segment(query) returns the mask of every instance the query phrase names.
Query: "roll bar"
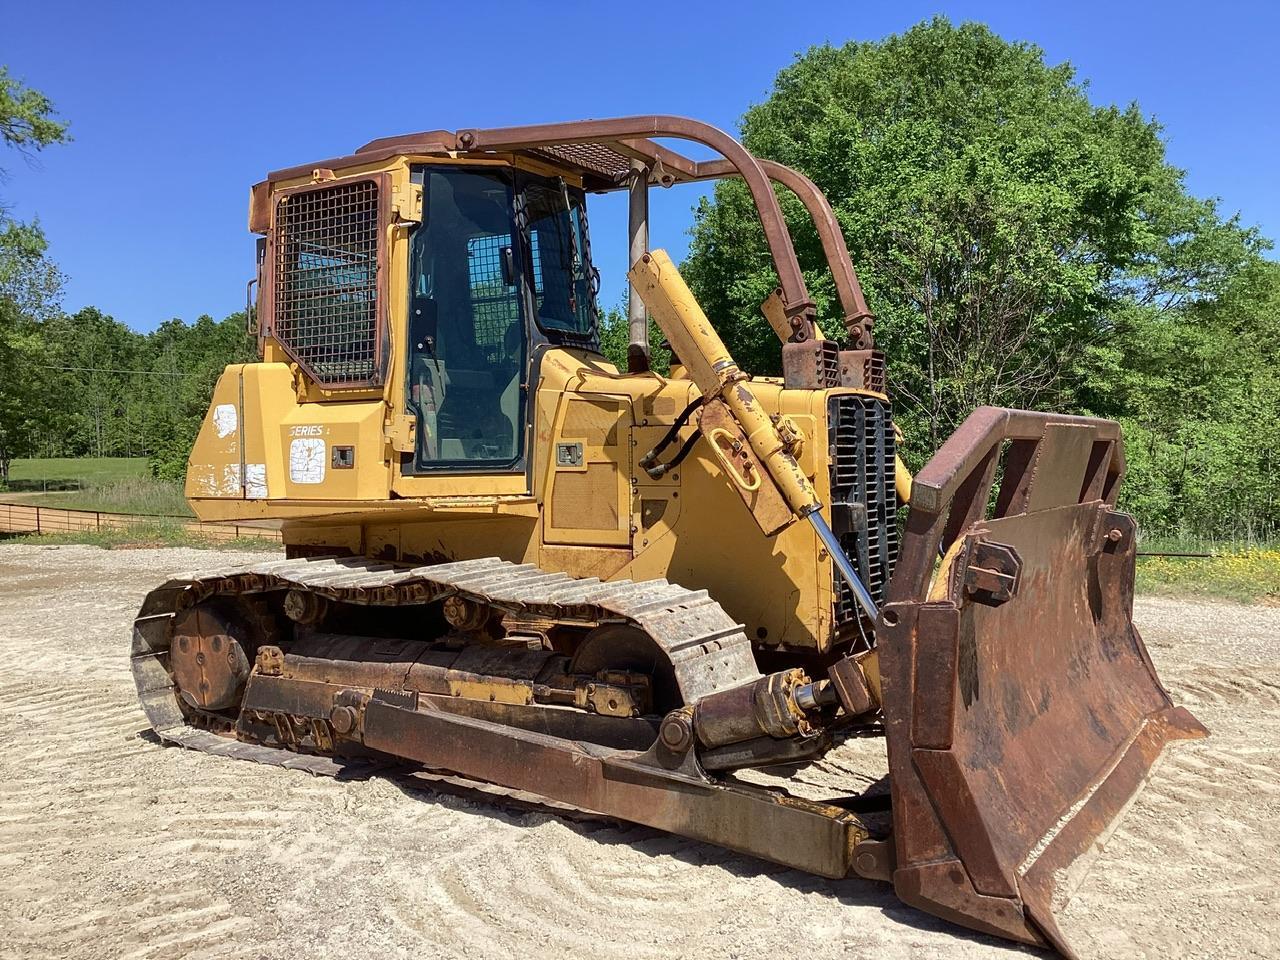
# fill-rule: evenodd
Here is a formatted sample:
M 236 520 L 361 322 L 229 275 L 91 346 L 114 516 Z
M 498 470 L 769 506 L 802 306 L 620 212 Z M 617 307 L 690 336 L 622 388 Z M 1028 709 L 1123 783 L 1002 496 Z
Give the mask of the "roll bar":
M 759 159 L 759 163 L 770 180 L 789 189 L 804 205 L 817 231 L 845 316 L 843 321 L 856 349 L 862 349 L 864 339 L 869 346 L 869 331 L 875 319 L 867 304 L 842 232 L 830 203 L 817 185 L 802 173 L 775 161 Z M 699 173 L 706 179 L 720 179 L 736 175 L 734 170 L 724 160 L 699 163 Z
M 845 317 L 845 324 L 855 350 L 871 347 L 870 329 L 873 321 L 833 210 L 819 188 L 804 175 L 779 163 L 754 157 L 731 135 L 709 124 L 686 117 L 657 114 L 499 128 L 466 128 L 453 132 L 438 130 L 376 139 L 359 148 L 354 155 L 272 172 L 267 182 L 295 177 L 320 169 L 360 165 L 399 154 L 449 155 L 483 151 L 525 153 L 580 171 L 587 190 L 606 191 L 633 188 L 638 166 L 648 172 L 647 182 L 666 185 L 740 176 L 751 194 L 780 282 L 780 298 L 792 343 L 815 339 L 815 308 L 808 291 L 772 183 L 782 184 L 794 193 L 806 208 L 818 233 Z M 652 137 L 698 142 L 720 154 L 721 158 L 698 162 L 658 143 Z M 265 229 L 266 215 L 255 203 L 251 223 Z M 267 196 L 261 183 L 255 190 L 255 198 Z
M 655 136 L 698 142 L 720 153 L 733 173 L 743 179 L 751 193 L 779 277 L 785 313 L 791 323 L 796 341 L 813 337 L 814 304 L 810 298 L 776 197 L 771 189 L 770 180 L 761 165 L 734 137 L 711 125 L 679 116 L 651 115 L 491 129 L 464 129 L 457 132 L 457 147 L 462 150 L 512 151 L 567 145 L 609 143 L 643 155 L 638 159 L 649 159 L 677 169 L 684 179 L 707 179 L 699 175 L 700 164 L 644 141 Z

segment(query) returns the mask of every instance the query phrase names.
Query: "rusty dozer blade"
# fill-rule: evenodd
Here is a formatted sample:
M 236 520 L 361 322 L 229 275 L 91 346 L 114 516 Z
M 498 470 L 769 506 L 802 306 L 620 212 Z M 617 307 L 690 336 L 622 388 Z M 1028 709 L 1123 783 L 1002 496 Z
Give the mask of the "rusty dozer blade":
M 1136 528 L 1132 518 L 1113 509 L 1125 462 L 1119 427 L 1113 421 L 980 407 L 915 478 L 902 553 L 879 621 L 878 642 L 894 813 L 895 889 L 904 901 L 965 926 L 1032 943 L 1047 943 L 1068 957 L 1075 956 L 1054 919 L 1097 851 L 1142 786 L 1167 742 L 1208 735 L 1186 710 L 1175 706 L 1161 684 L 1132 620 Z M 998 466 L 1002 467 L 998 495 L 991 499 Z

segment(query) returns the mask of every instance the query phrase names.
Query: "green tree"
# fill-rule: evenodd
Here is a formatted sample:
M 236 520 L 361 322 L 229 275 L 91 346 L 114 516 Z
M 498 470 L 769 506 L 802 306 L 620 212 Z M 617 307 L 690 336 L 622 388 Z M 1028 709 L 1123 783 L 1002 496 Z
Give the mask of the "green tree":
M 753 153 L 801 169 L 827 192 L 877 318 L 877 340 L 890 357 L 890 379 L 914 460 L 936 447 L 978 403 L 1084 409 L 1101 399 L 1092 391 L 1092 374 L 1127 354 L 1115 345 L 1120 317 L 1141 312 L 1150 320 L 1218 294 L 1263 245 L 1255 232 L 1218 213 L 1215 203 L 1188 195 L 1181 171 L 1167 163 L 1160 127 L 1138 109 L 1093 105 L 1070 64 L 1048 65 L 1037 46 L 1005 41 L 980 24 L 954 25 L 940 17 L 882 41 L 815 47 L 778 74 L 770 98 L 746 111 L 742 139 Z M 757 373 L 777 372 L 779 349 L 757 307 L 777 282 L 749 198 L 741 183 L 729 181 L 698 208 L 686 277 L 738 356 Z M 811 291 L 828 329 L 839 329 L 838 308 L 816 236 L 798 202 L 784 196 L 783 206 Z
M 8 484 L 11 459 L 32 453 L 40 436 L 51 430 L 57 412 L 49 397 L 59 378 L 49 368 L 51 358 L 41 331 L 42 324 L 55 314 L 63 278 L 45 254 L 46 242 L 38 226 L 7 222 L 0 226 L 0 487 Z
M 47 384 L 44 342 L 39 335 L 39 325 L 56 307 L 63 279 L 46 255 L 47 244 L 38 223 L 24 224 L 13 220 L 0 202 L 0 486 L 7 485 L 11 460 L 27 452 L 53 415 L 42 394 Z M 0 141 L 25 153 L 67 140 L 67 125 L 55 119 L 53 107 L 46 97 L 9 76 L 7 69 L 0 66 Z
M 58 370 L 62 375 L 62 393 L 60 397 L 50 396 L 48 401 L 61 409 L 64 438 L 71 456 L 134 456 L 142 453 L 142 443 L 133 414 L 140 408 L 139 400 L 143 387 L 137 370 L 144 361 L 144 337 L 94 307 L 86 307 L 72 315 L 60 316 L 47 321 L 43 327 L 50 355 L 56 357 Z
M 39 150 L 51 144 L 68 142 L 69 138 L 67 124 L 56 119 L 56 112 L 52 103 L 45 95 L 28 87 L 10 75 L 6 66 L 0 66 L 0 137 L 6 145 L 23 150 Z
M 1123 493 L 1125 505 L 1143 518 L 1149 530 L 1181 537 L 1233 537 L 1262 540 L 1280 533 L 1280 496 L 1274 480 L 1280 465 L 1280 264 L 1260 260 L 1239 273 L 1219 296 L 1179 310 L 1174 320 L 1142 310 L 1125 319 L 1112 375 L 1107 378 L 1107 410 L 1124 424 L 1129 470 Z
M 180 481 L 185 477 L 188 456 L 208 407 L 216 381 L 227 365 L 257 360 L 257 344 L 247 331 L 245 314 L 239 311 L 218 322 L 205 315 L 189 326 L 178 320 L 169 320 L 148 337 L 146 345 L 150 368 L 156 375 L 146 378 L 148 447 L 152 472 L 161 479 Z

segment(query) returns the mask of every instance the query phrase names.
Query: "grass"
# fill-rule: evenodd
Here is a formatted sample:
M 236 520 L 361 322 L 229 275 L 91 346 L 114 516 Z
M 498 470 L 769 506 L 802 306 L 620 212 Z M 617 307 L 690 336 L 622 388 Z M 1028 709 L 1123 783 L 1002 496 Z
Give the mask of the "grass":
M 181 484 L 153 479 L 146 458 L 18 459 L 12 463 L 10 488 L 18 493 L 14 499 L 40 507 L 138 515 L 139 521 L 124 528 L 9 537 L 4 543 L 89 544 L 111 549 L 171 546 L 181 546 L 208 549 L 258 549 L 279 551 L 279 542 L 258 537 L 219 541 L 184 529 L 184 521 L 194 517 L 182 493 Z
M 1280 603 L 1280 543 L 1263 539 L 1213 540 L 1187 537 L 1161 538 L 1143 538 L 1139 548 L 1139 553 L 1209 553 L 1208 557 L 1139 556 L 1137 563 L 1137 591 L 1147 594 L 1222 598 L 1247 603 Z
M 13 491 L 40 491 L 110 483 L 135 478 L 149 477 L 149 464 L 147 458 L 48 458 L 44 459 L 16 459 L 11 463 L 10 486 Z
M 179 484 L 152 478 L 145 458 L 15 459 L 11 468 L 10 490 L 21 495 L 22 501 L 45 507 L 154 516 L 193 517 Z
M 109 549 L 130 549 L 172 547 L 187 547 L 199 549 L 230 550 L 256 550 L 279 552 L 281 548 L 280 542 L 256 537 L 246 537 L 230 540 L 211 539 L 184 529 L 182 521 L 158 519 L 142 520 L 125 528 L 94 531 L 80 531 L 63 533 L 19 535 L 0 540 L 1 543 L 52 545 L 69 544 L 87 544 Z
M 148 475 L 92 484 L 81 489 L 52 492 L 28 498 L 27 502 L 44 507 L 163 517 L 194 517 L 179 484 L 155 479 Z

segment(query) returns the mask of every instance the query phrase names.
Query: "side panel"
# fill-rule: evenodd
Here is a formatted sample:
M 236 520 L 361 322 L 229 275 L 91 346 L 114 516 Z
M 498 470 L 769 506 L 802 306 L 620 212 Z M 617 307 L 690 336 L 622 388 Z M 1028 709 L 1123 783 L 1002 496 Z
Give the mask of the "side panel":
M 593 356 L 553 349 L 543 359 L 535 416 L 535 496 L 544 506 L 539 562 L 546 568 L 602 578 L 665 579 L 693 589 L 707 589 L 761 647 L 824 649 L 832 634 L 832 569 L 808 524 L 795 524 L 775 538 L 765 538 L 702 440 L 696 442 L 681 465 L 655 481 L 638 465 L 642 456 L 660 441 L 698 392 L 690 381 L 653 375 L 625 376 Z M 756 381 L 761 403 L 770 413 L 786 413 L 808 438 L 799 461 L 825 499 L 829 491 L 825 394 L 813 391 L 783 390 L 779 383 Z M 555 462 L 561 445 L 582 442 L 581 464 Z M 669 461 L 696 430 L 689 423 L 660 458 Z M 592 485 L 580 480 L 594 464 L 609 469 L 611 476 Z M 567 476 L 573 496 L 561 496 Z M 620 512 L 614 520 L 614 495 Z
M 632 403 L 629 397 L 561 395 L 554 418 L 553 443 L 547 462 L 546 495 L 544 503 L 544 539 L 548 544 L 622 546 L 630 544 L 630 500 Z
M 242 439 L 243 429 L 242 374 L 245 365 L 233 365 L 226 368 L 216 383 L 210 403 L 189 458 L 184 491 L 200 518 L 208 519 L 200 510 L 200 499 L 244 499 L 245 489 L 243 472 Z M 260 492 L 255 484 L 254 494 Z
M 216 385 L 213 399 L 190 456 L 186 492 L 201 516 L 203 500 L 379 501 L 388 498 L 389 469 L 382 433 L 384 404 L 379 400 L 298 404 L 291 368 L 279 362 L 228 366 Z
M 290 408 L 274 427 L 263 424 L 262 444 L 269 449 L 274 444 L 278 453 L 272 458 L 269 472 L 278 472 L 283 496 L 295 500 L 376 500 L 387 498 L 390 481 L 386 445 L 383 439 L 383 405 L 381 401 L 349 403 L 303 404 Z M 269 432 L 276 434 L 271 439 L 265 435 Z
M 748 634 L 760 647 L 826 648 L 831 634 L 831 568 L 829 559 L 820 556 L 816 537 L 808 524 L 795 523 L 772 539 L 764 536 L 703 441 L 698 442 L 680 467 L 656 482 L 637 468 L 633 513 L 636 558 L 624 575 L 636 577 L 662 576 L 692 589 L 707 589 L 732 617 L 746 625 Z M 771 390 L 764 384 L 759 399 L 768 412 L 786 412 L 809 439 L 798 461 L 824 497 L 827 488 L 825 447 L 812 439 L 826 435 L 821 405 L 813 410 L 810 392 Z M 649 426 L 637 426 L 633 432 L 635 460 L 658 442 L 676 417 L 648 417 Z M 669 459 L 694 429 L 690 425 L 662 458 Z

